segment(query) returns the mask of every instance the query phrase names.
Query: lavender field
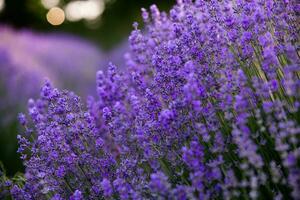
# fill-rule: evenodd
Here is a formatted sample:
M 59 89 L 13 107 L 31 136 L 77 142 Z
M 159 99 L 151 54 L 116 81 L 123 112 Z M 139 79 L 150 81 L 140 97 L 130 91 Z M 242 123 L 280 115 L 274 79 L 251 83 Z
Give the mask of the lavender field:
M 25 169 L 12 176 L 5 174 L 5 166 L 0 167 L 0 199 L 31 200 L 79 200 L 108 199 L 132 200 L 157 199 L 161 200 L 232 199 L 276 199 L 300 199 L 300 18 L 300 3 L 296 0 L 177 0 L 170 10 L 162 11 L 155 5 L 141 9 L 142 23 L 134 22 L 128 41 L 109 53 L 105 53 L 70 36 L 49 36 L 45 41 L 38 35 L 27 32 L 21 34 L 24 42 L 36 42 L 40 44 L 33 50 L 23 52 L 22 66 L 13 65 L 10 59 L 22 48 L 14 43 L 9 51 L 7 43 L 2 45 L 0 40 L 0 91 L 4 94 L 0 101 L 0 109 L 13 103 L 0 119 L 16 118 L 19 122 L 17 133 L 18 147 L 17 151 Z M 54 42 L 51 37 L 60 38 L 64 41 L 72 41 L 69 53 L 53 44 L 55 55 L 51 55 L 48 50 Z M 15 80 L 24 77 L 29 80 L 21 84 Z M 16 76 L 10 76 L 5 73 L 12 73 Z

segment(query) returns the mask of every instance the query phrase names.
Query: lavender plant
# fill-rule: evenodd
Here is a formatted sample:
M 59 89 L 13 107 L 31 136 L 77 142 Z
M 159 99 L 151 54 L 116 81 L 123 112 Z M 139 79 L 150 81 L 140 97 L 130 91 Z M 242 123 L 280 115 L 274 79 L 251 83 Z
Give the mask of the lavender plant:
M 24 175 L 21 173 L 16 173 L 13 178 L 11 178 L 7 177 L 5 168 L 4 167 L 2 163 L 0 161 L 0 199 L 7 200 L 11 199 L 10 189 L 13 183 L 16 184 L 23 184 L 24 180 Z
M 41 90 L 41 97 L 36 100 L 29 100 L 29 116 L 19 114 L 20 121 L 25 127 L 24 133 L 18 137 L 20 145 L 19 151 L 26 167 L 25 184 L 12 186 L 11 193 L 15 199 L 181 199 L 299 199 L 300 184 L 300 129 L 299 94 L 300 90 L 299 41 L 299 6 L 295 0 L 287 1 L 257 0 L 250 1 L 238 0 L 206 1 L 179 0 L 169 13 L 160 12 L 156 6 L 151 6 L 150 12 L 142 8 L 142 15 L 146 25 L 146 31 L 141 31 L 135 22 L 133 32 L 129 38 L 130 50 L 126 57 L 128 71 L 120 73 L 112 63 L 106 73 L 99 71 L 97 75 L 97 97 L 88 97 L 87 108 L 83 106 L 78 96 L 71 92 L 57 90 L 48 81 Z
M 16 136 L 18 131 L 17 120 L 18 112 L 25 110 L 28 98 L 36 98 L 39 94 L 39 90 L 43 84 L 43 82 L 46 77 L 50 78 L 55 85 L 61 88 L 67 88 L 75 91 L 83 96 L 90 94 L 94 91 L 94 75 L 99 68 L 102 68 L 104 62 L 103 53 L 92 44 L 86 41 L 67 34 L 39 33 L 29 30 L 15 30 L 0 24 L 0 159 L 6 167 L 8 175 L 12 176 L 17 171 L 22 169 L 22 164 L 17 155 L 17 141 Z

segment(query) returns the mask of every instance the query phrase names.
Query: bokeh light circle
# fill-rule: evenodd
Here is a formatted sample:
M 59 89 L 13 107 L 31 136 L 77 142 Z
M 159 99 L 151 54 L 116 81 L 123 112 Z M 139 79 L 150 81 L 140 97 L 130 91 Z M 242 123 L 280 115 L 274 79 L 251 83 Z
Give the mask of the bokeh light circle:
M 65 18 L 65 14 L 63 10 L 61 8 L 57 7 L 54 7 L 50 9 L 46 16 L 47 20 L 50 24 L 55 26 L 60 25 L 64 22 Z

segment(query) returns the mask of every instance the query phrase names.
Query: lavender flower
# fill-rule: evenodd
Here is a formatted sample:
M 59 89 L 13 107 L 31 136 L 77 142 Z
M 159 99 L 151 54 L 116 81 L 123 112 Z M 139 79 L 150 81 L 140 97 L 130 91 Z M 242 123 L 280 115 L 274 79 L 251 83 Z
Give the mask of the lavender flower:
M 113 193 L 113 191 L 110 181 L 108 179 L 104 178 L 101 183 L 101 186 L 103 190 L 103 193 L 104 197 L 111 197 Z
M 59 196 L 66 199 L 78 197 L 89 199 L 105 198 L 126 199 L 255 199 L 263 198 L 273 199 L 297 199 L 299 195 L 299 151 L 300 147 L 299 104 L 300 95 L 299 75 L 300 67 L 297 49 L 299 28 L 295 24 L 297 17 L 296 1 L 229 1 L 179 0 L 169 13 L 160 12 L 156 6 L 151 6 L 149 14 L 146 9 L 141 9 L 146 26 L 146 31 L 139 30 L 136 23 L 129 39 L 130 49 L 126 57 L 128 72 L 118 72 L 116 66 L 110 64 L 107 73 L 101 71 L 97 72 L 97 97 L 89 97 L 86 110 L 74 93 L 55 89 L 48 81 L 44 86 L 39 99 L 29 101 L 29 118 L 20 117 L 21 123 L 25 124 L 25 132 L 34 129 L 33 139 L 25 136 L 19 136 L 20 146 L 19 150 L 26 166 L 26 183 L 21 189 L 13 187 L 12 191 L 16 199 L 47 199 Z

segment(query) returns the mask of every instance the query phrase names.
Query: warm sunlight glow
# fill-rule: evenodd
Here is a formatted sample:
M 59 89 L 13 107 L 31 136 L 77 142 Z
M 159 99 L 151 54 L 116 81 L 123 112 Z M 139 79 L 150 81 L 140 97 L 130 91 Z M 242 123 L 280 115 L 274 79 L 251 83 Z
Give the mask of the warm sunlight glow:
M 103 0 L 90 0 L 86 1 L 73 1 L 71 2 L 65 7 L 66 17 L 69 21 L 78 21 L 82 19 L 91 20 L 93 20 L 100 16 L 103 12 L 105 7 Z
M 58 6 L 58 5 L 60 2 L 60 0 L 41 0 L 42 5 L 47 9 L 51 9 L 52 8 Z
M 50 9 L 46 16 L 47 20 L 50 24 L 55 25 L 53 26 L 59 25 L 63 23 L 65 19 L 65 15 L 63 10 L 62 9 L 57 7 L 54 7 Z
M 4 0 L 0 0 L 0 12 L 4 9 L 5 3 L 5 1 Z

